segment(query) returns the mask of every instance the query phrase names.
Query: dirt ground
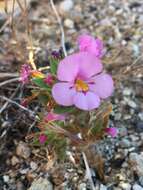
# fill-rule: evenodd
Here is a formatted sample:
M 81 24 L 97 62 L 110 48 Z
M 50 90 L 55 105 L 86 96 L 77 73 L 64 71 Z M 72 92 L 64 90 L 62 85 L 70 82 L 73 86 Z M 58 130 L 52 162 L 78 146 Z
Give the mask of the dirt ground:
M 67 1 L 54 0 L 55 4 L 61 18 L 65 33 L 65 45 L 69 54 L 77 50 L 77 44 L 76 40 L 79 34 L 86 32 L 99 37 L 104 41 L 106 52 L 103 62 L 108 72 L 112 73 L 115 83 L 116 88 L 114 94 L 111 99 L 113 106 L 113 110 L 110 117 L 110 125 L 118 128 L 118 136 L 113 139 L 108 137 L 94 146 L 96 156 L 97 147 L 101 154 L 103 159 L 103 175 L 101 178 L 100 173 L 89 158 L 89 163 L 91 167 L 96 190 L 139 190 L 143 189 L 143 55 L 143 1 L 127 0 L 65 0 Z M 20 103 L 23 98 L 29 93 L 30 87 L 24 87 L 18 81 L 20 66 L 27 62 L 29 49 L 31 45 L 31 38 L 35 54 L 35 62 L 38 67 L 43 67 L 49 65 L 48 56 L 50 51 L 60 49 L 61 45 L 61 31 L 55 15 L 49 0 L 33 0 L 27 2 L 28 9 L 26 9 L 22 0 L 21 2 L 22 8 L 15 4 L 16 12 L 11 20 L 11 13 L 6 15 L 4 11 L 2 1 L 0 1 L 0 94 L 0 190 L 28 190 L 51 190 L 53 189 L 78 190 L 90 189 L 89 184 L 85 176 L 85 167 L 81 155 L 78 154 L 79 158 L 76 167 L 67 157 L 65 164 L 61 163 L 51 168 L 51 161 L 45 146 L 34 146 L 24 138 L 37 130 L 35 120 L 29 112 L 20 108 L 14 102 Z M 41 109 L 39 104 L 36 101 L 28 107 L 36 113 Z M 12 10 L 9 3 L 9 10 Z M 73 155 L 75 150 L 72 148 Z M 43 184 L 47 184 L 45 188 Z M 39 182 L 39 189 L 37 185 Z

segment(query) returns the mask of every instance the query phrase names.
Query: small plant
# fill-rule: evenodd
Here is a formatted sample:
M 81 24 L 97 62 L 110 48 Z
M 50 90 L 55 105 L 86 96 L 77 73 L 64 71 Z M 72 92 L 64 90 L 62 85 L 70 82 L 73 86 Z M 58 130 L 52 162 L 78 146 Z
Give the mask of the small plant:
M 20 77 L 20 81 L 25 85 L 32 84 L 33 88 L 31 92 L 31 96 L 24 99 L 22 103 L 26 107 L 33 99 L 38 98 L 42 106 L 42 110 L 39 114 L 39 121 L 38 128 L 41 130 L 33 135 L 33 141 L 51 147 L 52 151 L 56 152 L 59 158 L 63 158 L 64 153 L 67 145 L 72 145 L 77 146 L 83 149 L 87 148 L 91 144 L 98 140 L 102 139 L 107 133 L 113 137 L 115 137 L 118 131 L 114 128 L 109 128 L 108 123 L 109 115 L 112 110 L 112 106 L 107 98 L 112 95 L 114 88 L 112 77 L 104 71 L 102 63 L 102 57 L 104 54 L 103 42 L 99 39 L 95 39 L 91 36 L 86 34 L 87 35 L 81 35 L 78 39 L 79 51 L 68 56 L 64 57 L 62 50 L 52 52 L 48 58 L 50 64 L 46 70 L 40 71 L 42 69 L 36 69 L 29 64 L 22 65 Z

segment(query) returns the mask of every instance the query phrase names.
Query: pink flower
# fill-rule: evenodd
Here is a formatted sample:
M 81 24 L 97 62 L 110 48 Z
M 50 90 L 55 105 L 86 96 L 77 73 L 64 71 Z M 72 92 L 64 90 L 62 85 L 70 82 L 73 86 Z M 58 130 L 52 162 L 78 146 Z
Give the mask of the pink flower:
M 79 48 L 81 52 L 88 52 L 94 54 L 96 57 L 101 58 L 103 55 L 103 43 L 100 39 L 96 38 L 95 40 L 92 36 L 86 34 L 82 34 L 84 35 L 79 36 L 78 40 Z
M 44 80 L 45 83 L 49 85 L 52 85 L 54 80 L 53 76 L 50 74 L 48 74 L 46 78 Z
M 31 69 L 29 65 L 25 64 L 23 66 L 22 64 L 20 76 L 20 80 L 23 84 L 27 84 L 29 80 L 29 77 L 31 73 Z
M 65 120 L 65 116 L 61 114 L 57 114 L 50 112 L 49 112 L 45 118 L 44 117 L 45 122 L 58 121 Z
M 42 144 L 44 144 L 46 142 L 47 138 L 48 137 L 44 134 L 40 134 L 39 138 L 39 142 Z
M 107 128 L 105 129 L 106 133 L 107 133 L 113 137 L 116 137 L 117 135 L 117 129 L 114 127 L 110 127 L 112 128 Z
M 57 104 L 64 106 L 70 106 L 74 105 L 78 108 L 84 110 L 91 110 L 96 108 L 99 107 L 100 103 L 100 99 L 104 99 L 108 97 L 112 94 L 113 90 L 113 81 L 110 75 L 103 73 L 101 73 L 102 69 L 102 65 L 99 59 L 92 54 L 91 54 L 87 52 L 79 52 L 81 53 L 76 53 L 66 57 L 59 63 L 57 73 L 57 77 L 60 82 L 57 83 L 53 86 L 52 91 L 53 98 L 54 98 Z

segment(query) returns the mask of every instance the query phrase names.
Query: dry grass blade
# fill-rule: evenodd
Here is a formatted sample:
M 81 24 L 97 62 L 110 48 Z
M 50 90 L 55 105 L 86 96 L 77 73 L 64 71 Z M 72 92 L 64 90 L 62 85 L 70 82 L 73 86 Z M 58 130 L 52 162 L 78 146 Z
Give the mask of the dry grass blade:
M 29 110 L 29 109 L 25 107 L 10 99 L 3 96 L 0 96 L 0 99 L 2 99 L 17 106 L 23 110 L 28 112 L 31 116 L 37 119 L 36 115 L 35 114 L 32 110 Z
M 19 76 L 19 73 L 5 73 L 7 72 L 3 73 L 0 72 L 0 80 L 2 80 L 6 78 L 14 78 Z
M 20 78 L 18 77 L 19 78 L 10 79 L 0 83 L 0 87 L 1 87 L 10 83 L 19 81 Z
M 72 139 L 70 140 L 77 144 L 82 143 L 83 143 L 83 140 L 78 137 L 79 136 L 74 135 L 68 131 L 54 124 L 50 124 L 46 127 L 48 127 L 48 129 L 50 129 L 60 135 L 64 135 L 65 136 L 70 138 L 68 139 Z
M 50 0 L 51 5 L 53 10 L 55 14 L 60 27 L 61 33 L 61 42 L 64 53 L 65 56 L 67 56 L 67 53 L 65 45 L 65 35 L 62 23 L 61 19 L 57 11 L 53 0 Z

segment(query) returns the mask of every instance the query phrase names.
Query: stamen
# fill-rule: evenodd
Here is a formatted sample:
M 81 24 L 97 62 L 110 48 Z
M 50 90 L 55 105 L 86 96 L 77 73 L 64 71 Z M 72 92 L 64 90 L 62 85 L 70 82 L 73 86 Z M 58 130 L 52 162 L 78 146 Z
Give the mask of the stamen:
M 77 79 L 75 83 L 75 87 L 77 91 L 82 92 L 80 91 L 84 92 L 87 92 L 89 89 L 88 85 L 82 80 L 81 79 Z

